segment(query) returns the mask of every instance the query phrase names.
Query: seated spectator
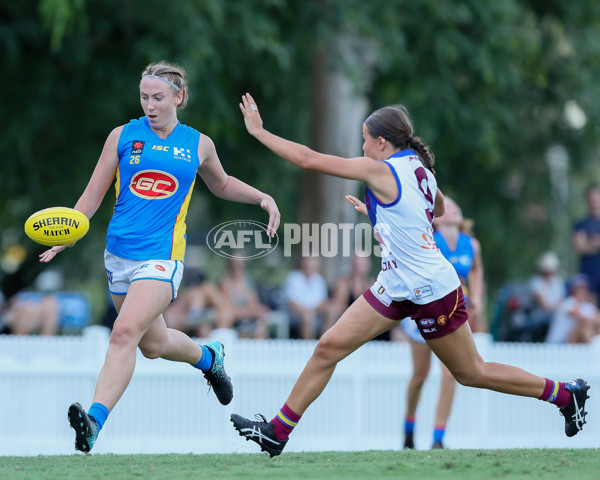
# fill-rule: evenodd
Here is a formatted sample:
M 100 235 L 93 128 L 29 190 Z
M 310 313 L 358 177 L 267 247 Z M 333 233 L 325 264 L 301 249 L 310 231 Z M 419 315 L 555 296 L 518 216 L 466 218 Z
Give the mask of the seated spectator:
M 298 322 L 300 339 L 316 339 L 318 333 L 322 333 L 323 327 L 330 324 L 330 319 L 334 312 L 333 304 L 329 300 L 328 288 L 325 280 L 319 271 L 320 267 L 319 260 L 315 257 L 302 257 L 297 269 L 289 273 L 284 283 L 283 290 L 291 323 L 294 327 Z
M 541 255 L 537 264 L 537 272 L 531 279 L 529 285 L 532 297 L 532 304 L 527 327 L 532 331 L 532 340 L 535 341 L 545 338 L 553 317 L 555 313 L 566 297 L 566 290 L 565 281 L 562 276 L 558 274 L 560 264 L 557 254 L 551 250 Z
M 592 338 L 600 333 L 600 315 L 598 309 L 595 304 L 588 277 L 584 274 L 577 274 L 570 280 L 570 295 L 562 303 L 558 309 L 551 324 L 546 341 L 549 343 L 590 343 Z
M 59 329 L 59 306 L 57 298 L 54 294 L 28 291 L 18 294 L 9 301 L 9 308 L 6 317 L 6 323 L 12 334 L 17 335 L 24 335 L 39 334 L 45 336 L 52 336 L 57 334 Z
M 85 294 L 78 292 L 69 292 L 59 291 L 63 285 L 62 273 L 48 269 L 37 277 L 35 283 L 35 290 L 20 292 L 11 299 L 5 317 L 6 324 L 12 334 L 19 335 L 39 334 L 45 336 L 51 336 L 60 333 L 78 333 L 81 329 L 89 324 L 91 319 L 91 310 L 89 300 Z
M 265 339 L 268 338 L 269 330 L 268 320 L 269 308 L 260 302 L 257 291 L 252 281 L 246 271 L 246 265 L 245 261 L 234 258 L 229 258 L 227 265 L 227 274 L 220 280 L 220 287 L 226 298 L 230 303 L 230 307 L 233 317 L 234 328 L 238 331 L 240 337 L 245 338 Z
M 233 312 L 222 291 L 214 284 L 206 280 L 205 276 L 199 269 L 187 268 L 184 272 L 185 285 L 180 291 L 176 299 L 165 310 L 164 315 L 167 326 L 203 338 L 208 338 L 212 329 L 217 328 L 229 329 L 233 327 Z

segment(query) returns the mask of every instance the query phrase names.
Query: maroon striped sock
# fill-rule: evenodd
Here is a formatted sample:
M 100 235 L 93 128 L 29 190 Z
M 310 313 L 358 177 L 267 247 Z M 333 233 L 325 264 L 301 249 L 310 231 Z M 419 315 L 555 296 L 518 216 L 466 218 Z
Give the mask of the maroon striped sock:
M 569 404 L 571 397 L 571 393 L 565 388 L 565 384 L 562 382 L 558 382 L 545 378 L 546 384 L 543 392 L 539 399 L 556 405 L 560 408 L 567 406 Z
M 272 420 L 274 427 L 274 432 L 277 437 L 281 440 L 287 439 L 289 435 L 297 424 L 301 417 L 301 415 L 296 414 L 286 403 Z

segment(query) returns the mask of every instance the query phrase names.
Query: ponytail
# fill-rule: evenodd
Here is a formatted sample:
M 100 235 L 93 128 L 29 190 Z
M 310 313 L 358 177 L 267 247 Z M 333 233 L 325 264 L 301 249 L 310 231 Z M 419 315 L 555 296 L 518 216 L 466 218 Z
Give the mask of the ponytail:
M 434 156 L 429 147 L 425 145 L 419 137 L 413 137 L 413 126 L 407 110 L 403 105 L 394 105 L 381 108 L 372 113 L 364 122 L 370 134 L 373 138 L 382 137 L 388 141 L 397 148 L 409 148 L 414 150 L 417 154 L 425 167 L 435 174 L 433 167 L 434 163 Z
M 435 175 L 435 171 L 433 167 L 435 162 L 434 154 L 430 151 L 429 147 L 423 143 L 419 137 L 409 137 L 407 144 L 408 147 L 413 149 L 418 155 L 420 159 L 424 166 L 428 169 Z

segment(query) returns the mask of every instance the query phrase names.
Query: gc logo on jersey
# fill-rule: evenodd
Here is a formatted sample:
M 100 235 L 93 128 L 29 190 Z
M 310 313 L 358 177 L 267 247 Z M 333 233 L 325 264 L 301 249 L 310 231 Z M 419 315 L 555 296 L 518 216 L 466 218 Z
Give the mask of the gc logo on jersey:
M 169 197 L 177 191 L 178 187 L 178 183 L 177 179 L 168 173 L 162 171 L 152 170 L 143 170 L 134 175 L 129 186 L 130 190 L 139 197 L 149 199 L 160 199 Z

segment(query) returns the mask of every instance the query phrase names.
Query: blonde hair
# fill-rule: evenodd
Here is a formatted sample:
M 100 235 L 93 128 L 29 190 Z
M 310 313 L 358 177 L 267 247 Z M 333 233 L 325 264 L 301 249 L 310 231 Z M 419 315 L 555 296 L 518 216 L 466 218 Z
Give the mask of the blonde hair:
M 167 62 L 163 60 L 159 62 L 149 64 L 142 73 L 142 78 L 147 76 L 159 78 L 174 86 L 172 88 L 176 91 L 178 90 L 183 92 L 183 98 L 181 102 L 177 107 L 178 109 L 182 109 L 186 107 L 188 102 L 188 83 L 185 70 L 177 64 Z

